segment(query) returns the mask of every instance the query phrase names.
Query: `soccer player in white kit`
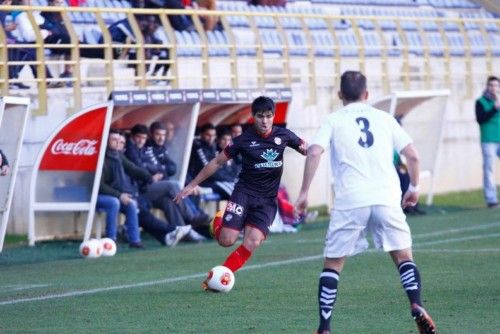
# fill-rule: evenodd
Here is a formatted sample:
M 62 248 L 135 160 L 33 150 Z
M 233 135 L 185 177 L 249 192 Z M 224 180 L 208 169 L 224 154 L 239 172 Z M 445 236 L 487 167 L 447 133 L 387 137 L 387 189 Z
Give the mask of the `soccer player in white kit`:
M 392 116 L 365 103 L 368 96 L 366 88 L 366 77 L 358 71 L 347 71 L 342 74 L 339 97 L 343 102 L 344 107 L 338 111 L 330 114 L 308 148 L 302 187 L 296 204 L 299 212 L 303 212 L 307 206 L 307 196 L 311 182 L 319 164 L 321 156 L 325 149 L 330 148 L 332 173 L 334 177 L 335 200 L 326 237 L 324 252 L 324 268 L 319 280 L 318 300 L 320 321 L 317 334 L 330 334 L 330 321 L 336 299 L 338 282 L 346 258 L 368 249 L 367 232 L 371 232 L 375 246 L 389 253 L 399 271 L 401 282 L 409 298 L 411 313 L 421 334 L 437 333 L 434 322 L 422 306 L 420 276 L 416 265 L 413 261 L 411 233 L 402 208 L 415 205 L 418 200 L 419 158 L 411 139 Z M 393 156 L 394 150 L 406 157 L 410 176 L 410 185 L 401 202 L 401 191 L 396 171 L 393 165 Z

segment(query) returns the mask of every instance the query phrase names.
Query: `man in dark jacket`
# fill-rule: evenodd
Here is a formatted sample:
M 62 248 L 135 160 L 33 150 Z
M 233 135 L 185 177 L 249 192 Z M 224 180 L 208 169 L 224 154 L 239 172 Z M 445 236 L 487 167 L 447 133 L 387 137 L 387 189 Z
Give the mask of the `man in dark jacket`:
M 131 130 L 131 135 L 127 143 L 125 154 L 136 165 L 148 170 L 158 181 L 145 186 L 142 190 L 154 207 L 162 210 L 166 218 L 170 223 L 181 226 L 184 225 L 191 225 L 194 229 L 189 232 L 188 239 L 195 241 L 201 241 L 206 239 L 197 233 L 199 225 L 208 225 L 212 217 L 195 208 L 188 198 L 177 205 L 173 200 L 174 196 L 180 189 L 178 183 L 172 180 L 168 180 L 168 176 L 174 175 L 177 169 L 175 162 L 168 157 L 168 152 L 164 146 L 165 130 L 162 123 L 156 122 L 153 127 L 152 136 L 153 140 L 149 142 L 149 146 L 145 146 L 146 141 L 148 134 L 148 129 L 145 125 L 139 124 L 135 125 Z
M 189 164 L 188 173 L 191 179 L 192 178 L 197 175 L 211 160 L 215 158 L 218 152 L 215 144 L 216 136 L 216 127 L 212 124 L 209 123 L 202 126 L 200 130 L 200 138 L 194 140 Z M 210 188 L 214 191 L 213 192 L 218 194 L 222 200 L 228 200 L 234 188 L 235 181 L 234 178 L 228 178 L 226 173 L 221 168 L 199 185 Z
M 157 177 L 151 175 L 147 170 L 137 166 L 126 158 L 122 152 L 125 139 L 122 133 L 118 130 L 111 129 L 109 137 L 108 146 L 102 172 L 99 194 L 115 196 L 120 200 L 120 211 L 127 215 L 126 223 L 130 246 L 137 248 L 143 248 L 137 227 L 140 226 L 163 244 L 169 247 L 173 247 L 184 237 L 190 232 L 192 226 L 176 226 L 160 220 L 150 213 L 151 203 L 147 198 L 139 193 L 137 182 L 150 183 L 157 181 Z

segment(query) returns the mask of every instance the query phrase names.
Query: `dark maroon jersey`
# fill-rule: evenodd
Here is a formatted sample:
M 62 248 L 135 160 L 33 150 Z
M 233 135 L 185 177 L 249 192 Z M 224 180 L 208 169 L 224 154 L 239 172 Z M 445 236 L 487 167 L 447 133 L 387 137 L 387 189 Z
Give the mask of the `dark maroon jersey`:
M 276 197 L 282 175 L 283 167 L 283 153 L 286 147 L 288 146 L 298 151 L 299 146 L 304 142 L 300 138 L 291 131 L 285 128 L 273 126 L 271 133 L 267 137 L 263 137 L 257 133 L 254 127 L 250 127 L 239 136 L 234 139 L 233 143 L 227 146 L 224 151 L 227 157 L 233 158 L 240 154 L 242 158 L 242 169 L 239 175 L 239 179 L 235 187 L 235 191 L 240 191 L 258 197 Z

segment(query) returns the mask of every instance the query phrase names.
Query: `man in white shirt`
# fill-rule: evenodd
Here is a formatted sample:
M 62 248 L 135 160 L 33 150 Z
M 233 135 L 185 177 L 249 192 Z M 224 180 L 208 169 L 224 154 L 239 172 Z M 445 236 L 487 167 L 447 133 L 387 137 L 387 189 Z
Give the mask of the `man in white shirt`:
M 325 244 L 324 254 L 325 258 L 323 271 L 320 275 L 318 297 L 320 321 L 317 334 L 330 334 L 330 321 L 336 299 L 338 281 L 347 256 L 352 256 L 367 249 L 366 232 L 371 231 L 376 247 L 388 252 L 399 270 L 401 281 L 410 301 L 411 312 L 421 334 L 437 334 L 434 322 L 422 306 L 420 274 L 413 260 L 411 234 L 401 206 L 413 206 L 418 202 L 419 158 L 411 139 L 392 116 L 365 103 L 368 96 L 365 75 L 356 71 L 346 71 L 341 78 L 341 88 L 338 94 L 345 107 L 329 115 L 308 149 L 303 181 L 297 204 L 298 211 L 303 212 L 307 206 L 307 196 L 311 182 L 319 164 L 321 156 L 325 149 L 330 148 L 332 170 L 334 177 L 335 200 Z M 410 180 L 410 186 L 400 203 L 401 192 L 397 175 L 393 163 L 393 155 L 394 149 L 407 158 Z

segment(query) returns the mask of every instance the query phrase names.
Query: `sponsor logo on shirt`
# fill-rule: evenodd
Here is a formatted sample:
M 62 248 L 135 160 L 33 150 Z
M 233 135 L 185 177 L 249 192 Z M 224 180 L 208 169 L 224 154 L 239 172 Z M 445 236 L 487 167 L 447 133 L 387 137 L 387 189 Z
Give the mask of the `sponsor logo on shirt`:
M 280 145 L 281 145 L 282 141 L 280 137 L 275 137 L 274 140 L 275 144 Z
M 267 160 L 267 161 L 268 162 L 255 164 L 255 168 L 257 169 L 262 168 L 278 168 L 282 166 L 282 161 L 273 161 L 278 157 L 279 153 L 278 152 L 272 149 L 268 149 L 262 153 L 261 157 Z
M 233 217 L 232 214 L 227 214 L 225 218 L 226 221 L 231 221 Z
M 229 212 L 233 213 L 239 216 L 241 216 L 242 215 L 244 210 L 243 206 L 240 205 L 236 203 L 229 201 L 226 207 L 226 211 Z M 228 219 L 226 215 L 226 220 Z M 229 221 L 232 217 L 232 215 L 230 219 L 229 217 Z
M 261 145 L 255 141 L 251 141 L 250 147 L 254 147 L 259 146 Z

